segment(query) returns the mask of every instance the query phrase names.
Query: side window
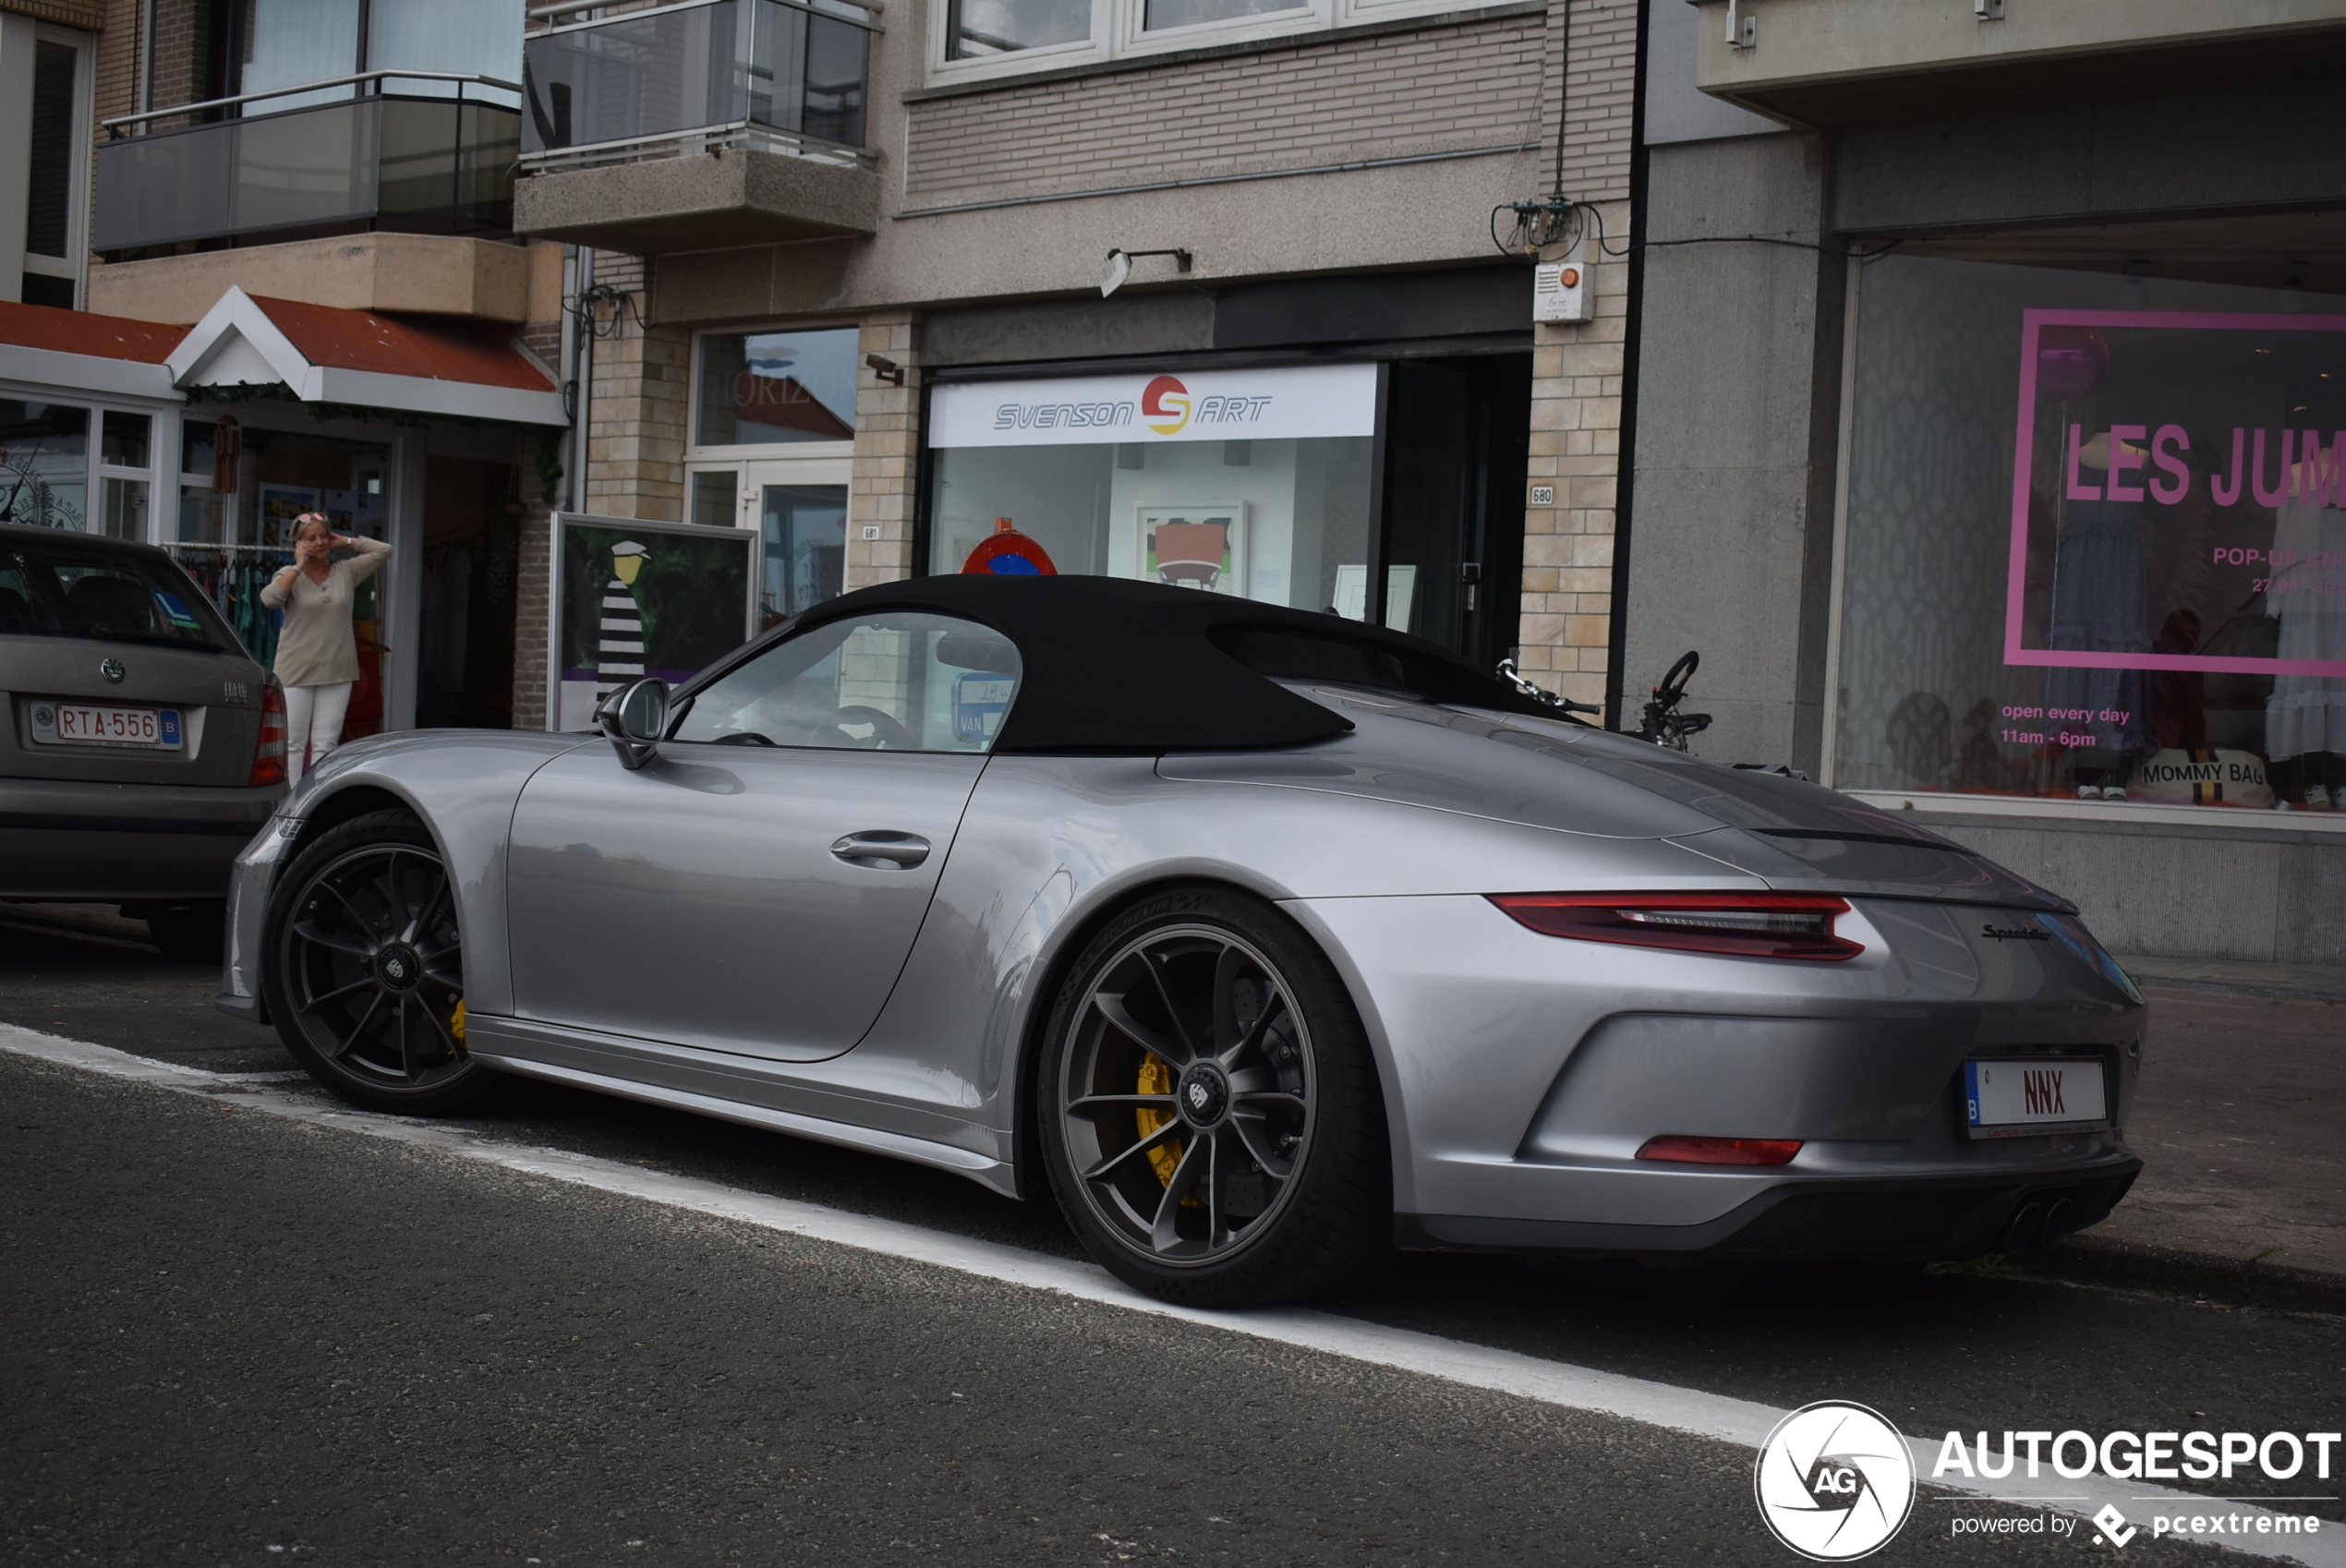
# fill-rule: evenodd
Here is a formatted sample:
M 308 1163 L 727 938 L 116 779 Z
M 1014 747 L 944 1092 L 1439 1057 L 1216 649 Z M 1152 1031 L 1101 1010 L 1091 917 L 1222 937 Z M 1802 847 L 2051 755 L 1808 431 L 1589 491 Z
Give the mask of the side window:
M 675 742 L 756 746 L 973 753 L 989 752 L 1015 697 L 1021 673 L 1017 651 L 999 633 L 957 619 L 916 612 L 884 612 L 825 624 L 784 640 L 697 694 L 670 732 Z

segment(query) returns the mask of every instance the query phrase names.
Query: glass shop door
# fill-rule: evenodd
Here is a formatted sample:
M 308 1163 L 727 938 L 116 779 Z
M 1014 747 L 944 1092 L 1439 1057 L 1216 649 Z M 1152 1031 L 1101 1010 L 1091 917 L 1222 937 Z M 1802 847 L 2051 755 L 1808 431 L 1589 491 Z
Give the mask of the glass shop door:
M 759 528 L 763 541 L 761 625 L 769 625 L 843 592 L 852 458 L 759 462 L 745 464 L 744 525 Z

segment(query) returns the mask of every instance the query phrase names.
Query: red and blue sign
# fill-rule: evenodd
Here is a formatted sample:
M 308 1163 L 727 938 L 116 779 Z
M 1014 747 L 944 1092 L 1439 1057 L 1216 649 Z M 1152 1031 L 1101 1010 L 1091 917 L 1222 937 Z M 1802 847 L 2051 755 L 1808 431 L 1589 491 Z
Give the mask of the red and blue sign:
M 997 520 L 997 531 L 982 541 L 968 556 L 961 570 L 962 574 L 1032 575 L 1057 575 L 1057 568 L 1040 543 L 1014 529 L 1007 518 Z

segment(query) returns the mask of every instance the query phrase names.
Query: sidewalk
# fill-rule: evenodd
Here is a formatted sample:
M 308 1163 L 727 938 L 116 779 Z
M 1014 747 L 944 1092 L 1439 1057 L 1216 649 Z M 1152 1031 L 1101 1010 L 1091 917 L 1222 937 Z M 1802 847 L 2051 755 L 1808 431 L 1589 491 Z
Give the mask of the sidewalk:
M 2218 1298 L 2346 1312 L 2346 972 L 2328 967 L 2122 958 L 2152 1002 L 2153 1019 L 2128 1137 L 2146 1170 L 2110 1221 L 2029 1259 L 2041 1272 L 2207 1293 Z

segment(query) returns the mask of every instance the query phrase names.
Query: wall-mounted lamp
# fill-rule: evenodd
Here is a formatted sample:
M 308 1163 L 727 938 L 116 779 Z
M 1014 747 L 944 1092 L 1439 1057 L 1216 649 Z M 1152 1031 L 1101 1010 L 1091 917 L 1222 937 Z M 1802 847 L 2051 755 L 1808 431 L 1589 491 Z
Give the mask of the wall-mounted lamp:
M 1185 274 L 1191 270 L 1192 255 L 1184 248 L 1149 249 L 1131 251 L 1113 247 L 1107 254 L 1100 286 L 1103 297 L 1110 296 L 1126 282 L 1131 274 L 1132 260 L 1143 257 L 1169 256 L 1174 258 L 1177 271 Z
M 904 369 L 899 363 L 877 355 L 865 355 L 864 363 L 874 372 L 877 379 L 900 388 L 904 382 Z

